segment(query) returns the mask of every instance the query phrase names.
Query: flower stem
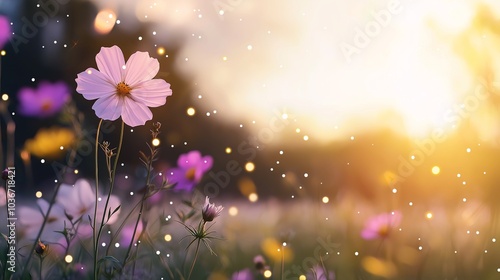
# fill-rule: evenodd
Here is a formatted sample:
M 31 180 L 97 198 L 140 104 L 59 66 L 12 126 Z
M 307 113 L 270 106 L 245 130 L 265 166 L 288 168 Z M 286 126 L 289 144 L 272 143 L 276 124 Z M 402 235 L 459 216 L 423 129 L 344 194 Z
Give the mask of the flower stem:
M 96 220 L 98 199 L 99 187 L 99 181 L 98 154 L 98 148 L 99 143 L 98 141 L 103 120 L 101 119 L 99 122 L 96 134 L 95 143 L 95 183 L 96 187 L 95 192 L 95 200 L 93 220 L 92 222 L 93 226 L 93 234 L 94 256 L 94 279 L 97 279 L 98 273 L 97 275 L 98 268 L 97 270 L 98 248 L 97 225 Z
M 42 271 L 43 261 L 43 257 L 40 256 L 40 261 L 39 274 L 39 278 L 40 280 L 44 279 L 42 277 Z
M 99 226 L 99 230 L 97 231 L 95 249 L 96 254 L 94 260 L 96 266 L 97 260 L 98 246 L 99 240 L 103 229 L 106 223 L 105 219 L 110 198 L 113 191 L 115 180 L 116 171 L 121 150 L 123 142 L 124 127 L 124 123 L 122 120 L 121 126 L 119 142 L 111 176 L 110 181 L 110 186 L 103 211 L 103 215 L 101 220 L 101 224 Z M 98 202 L 97 198 L 98 194 L 96 188 L 96 194 L 95 211 L 94 215 L 96 215 Z M 94 268 L 94 274 L 96 280 L 97 278 L 97 271 L 95 266 Z M 97 151 L 97 145 L 96 148 Z M 97 170 L 96 173 L 97 175 Z
M 191 266 L 188 276 L 186 280 L 189 280 L 191 276 L 193 270 L 198 256 L 200 243 L 201 239 L 199 238 L 198 238 L 196 247 L 195 254 L 192 265 Z
M 49 205 L 42 224 L 40 228 L 33 244 L 29 252 L 29 254 L 22 272 L 21 279 L 25 279 L 23 278 L 28 276 L 25 275 L 28 271 L 27 269 L 39 240 L 40 240 L 42 233 L 49 218 L 50 213 L 55 202 L 57 197 L 57 195 L 64 180 L 64 175 L 67 172 L 68 166 L 64 166 L 61 172 L 61 176 L 58 181 L 55 187 L 54 193 L 50 200 Z M 70 154 L 68 162 L 72 162 L 76 155 L 76 149 L 73 149 Z
M 284 250 L 284 246 L 282 246 L 282 252 L 281 267 L 281 280 L 285 279 L 283 278 L 284 276 L 284 255 L 285 257 Z
M 145 200 L 146 200 L 147 190 L 142 197 L 139 211 L 137 219 L 135 224 L 134 229 L 128 248 L 123 261 L 123 265 L 124 267 L 130 254 L 131 249 L 134 242 L 135 237 L 137 230 L 138 225 L 141 219 L 142 214 Z

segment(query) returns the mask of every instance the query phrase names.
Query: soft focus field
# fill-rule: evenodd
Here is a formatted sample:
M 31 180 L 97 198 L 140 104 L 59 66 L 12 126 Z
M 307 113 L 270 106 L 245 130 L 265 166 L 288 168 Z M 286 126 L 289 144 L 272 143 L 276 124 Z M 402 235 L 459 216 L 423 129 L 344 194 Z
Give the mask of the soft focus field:
M 323 1 L 312 3 L 302 1 L 198 0 L 64 0 L 18 1 L 0 0 L 0 167 L 3 186 L 0 191 L 0 279 L 193 279 L 232 280 L 279 279 L 319 280 L 352 279 L 500 279 L 499 168 L 500 152 L 500 4 L 492 0 L 444 1 L 421 0 Z

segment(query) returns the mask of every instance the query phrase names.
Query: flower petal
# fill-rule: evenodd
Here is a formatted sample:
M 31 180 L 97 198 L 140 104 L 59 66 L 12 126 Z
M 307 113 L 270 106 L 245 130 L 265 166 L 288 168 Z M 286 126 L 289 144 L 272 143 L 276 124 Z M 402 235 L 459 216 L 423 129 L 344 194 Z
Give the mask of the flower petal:
M 197 150 L 193 150 L 186 154 L 183 154 L 179 156 L 177 163 L 178 166 L 187 169 L 194 167 L 200 162 L 201 158 L 201 153 Z
M 124 102 L 122 112 L 122 118 L 125 123 L 130 126 L 133 127 L 146 124 L 145 122 L 152 119 L 152 113 L 149 108 L 145 105 L 141 103 L 137 102 L 130 98 L 123 98 Z
M 154 79 L 152 80 L 148 80 L 138 84 L 132 89 L 130 93 L 136 101 L 140 102 L 150 107 L 158 107 L 164 105 L 166 102 L 166 97 L 172 95 L 172 91 L 170 88 L 170 84 L 165 81 L 161 79 Z
M 159 62 L 155 59 L 150 57 L 148 52 L 140 52 L 138 51 L 130 56 L 126 64 L 125 83 L 134 88 L 137 84 L 145 81 L 150 80 L 158 73 L 159 69 Z
M 76 193 L 77 191 L 79 201 L 83 204 L 93 204 L 95 199 L 95 192 L 90 184 L 91 183 L 87 180 L 83 179 L 79 179 L 75 182 L 74 186 Z
M 93 68 L 88 68 L 87 70 L 78 74 L 75 80 L 77 84 L 76 91 L 84 96 L 85 99 L 89 100 L 93 100 L 99 98 L 108 96 L 116 93 L 116 84 L 112 84 L 111 82 L 104 74 Z
M 123 100 L 115 95 L 109 95 L 111 96 L 104 97 L 97 100 L 92 107 L 98 117 L 107 120 L 115 120 L 122 114 L 123 108 Z
M 108 212 L 111 211 L 111 214 L 118 206 L 122 205 L 120 204 L 120 200 L 117 196 L 113 195 L 112 194 L 109 198 L 109 202 L 107 206 L 107 209 L 104 209 L 105 203 L 106 203 L 106 199 L 102 199 L 102 200 L 98 202 L 98 206 L 97 217 L 99 217 L 97 221 L 100 223 L 103 214 L 106 213 L 106 220 L 108 217 Z M 107 224 L 112 224 L 117 220 L 121 210 L 119 208 L 117 212 L 116 212 L 107 220 Z M 91 209 L 91 213 L 93 213 L 94 209 Z
M 213 163 L 213 159 L 212 157 L 207 155 L 208 156 L 204 156 L 197 164 L 195 171 L 195 181 L 199 182 L 202 178 L 205 173 L 212 168 Z
M 123 66 L 125 66 L 125 62 L 123 54 L 120 48 L 115 45 L 108 48 L 102 46 L 100 52 L 96 56 L 96 61 L 98 69 L 107 77 L 110 82 L 116 85 L 120 82 L 124 81 L 124 71 Z
M 176 185 L 174 188 L 175 191 L 191 191 L 194 187 L 195 183 L 192 181 L 186 179 L 186 170 L 181 168 L 173 168 L 169 170 L 168 170 L 166 174 L 168 184 L 172 184 L 176 183 Z

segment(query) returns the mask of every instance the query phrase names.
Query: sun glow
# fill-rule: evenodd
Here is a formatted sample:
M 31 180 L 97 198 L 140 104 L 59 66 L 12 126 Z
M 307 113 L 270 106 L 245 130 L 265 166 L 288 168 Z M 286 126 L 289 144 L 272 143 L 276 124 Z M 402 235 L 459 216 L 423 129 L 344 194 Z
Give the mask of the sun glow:
M 430 0 L 414 1 L 372 1 L 367 6 L 348 1 L 325 2 L 321 9 L 299 1 L 277 1 L 270 5 L 266 3 L 241 4 L 230 11 L 205 13 L 202 18 L 188 12 L 195 2 L 188 0 L 164 10 L 136 0 L 131 2 L 136 11 L 136 19 L 151 22 L 151 28 L 160 34 L 169 34 L 161 44 L 167 44 L 176 39 L 182 44 L 175 62 L 178 72 L 197 81 L 209 95 L 198 106 L 208 109 L 218 106 L 226 115 L 220 120 L 229 122 L 244 119 L 266 124 L 276 116 L 276 112 L 287 111 L 287 121 L 297 127 L 308 127 L 308 138 L 322 140 L 338 139 L 364 131 L 388 127 L 402 134 L 417 138 L 426 136 L 436 127 L 450 133 L 454 129 L 446 117 L 448 112 L 461 105 L 464 97 L 472 92 L 476 82 L 471 77 L 470 68 L 456 49 L 455 39 L 470 29 L 479 8 L 478 2 L 445 0 L 439 3 Z M 253 36 L 241 36 L 243 29 L 257 30 Z M 292 5 L 291 11 L 301 11 L 302 17 L 281 8 Z M 214 9 L 208 4 L 195 3 L 199 9 Z M 213 38 L 225 33 L 223 44 Z M 211 75 L 206 75 L 205 65 L 211 65 Z M 208 51 L 221 55 L 210 56 L 204 55 Z M 284 22 L 289 28 L 281 28 Z M 279 26 L 269 22 L 280 22 Z

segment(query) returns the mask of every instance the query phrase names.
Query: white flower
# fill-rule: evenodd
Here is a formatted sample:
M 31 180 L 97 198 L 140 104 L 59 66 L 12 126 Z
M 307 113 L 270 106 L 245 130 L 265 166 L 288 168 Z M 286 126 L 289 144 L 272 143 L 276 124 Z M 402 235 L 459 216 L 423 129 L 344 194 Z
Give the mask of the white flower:
M 28 239 L 35 239 L 39 231 L 44 220 L 44 217 L 49 207 L 49 203 L 43 199 L 37 199 L 37 208 L 33 208 L 22 206 L 18 209 L 19 219 L 19 231 Z M 64 231 L 65 223 L 66 220 L 66 227 L 70 227 L 70 223 L 66 217 L 63 208 L 56 204 L 52 208 L 40 239 L 45 242 L 54 243 L 61 239 L 64 236 L 56 231 Z
M 88 181 L 84 179 L 80 179 L 75 182 L 74 186 L 62 184 L 56 198 L 56 202 L 62 206 L 67 214 L 71 216 L 74 221 L 80 218 L 85 222 L 89 222 L 88 215 L 92 218 L 94 217 L 95 200 L 95 192 Z M 105 221 L 107 220 L 109 208 L 112 212 L 120 205 L 120 201 L 118 197 L 111 195 L 106 212 Z M 105 202 L 105 198 L 103 198 L 98 202 L 97 217 L 97 222 L 100 223 L 104 210 Z M 107 223 L 112 224 L 117 220 L 120 209 L 117 212 L 113 214 Z
M 93 68 L 89 68 L 85 71 L 78 74 L 76 79 L 77 85 L 76 91 L 83 95 L 88 100 L 97 100 L 92 107 L 98 117 L 107 120 L 116 120 L 121 116 L 123 121 L 128 125 L 132 127 L 140 125 L 144 125 L 146 121 L 152 119 L 152 113 L 148 107 L 158 107 L 164 105 L 166 101 L 166 97 L 171 95 L 172 91 L 169 84 L 161 79 L 152 79 L 159 72 L 159 64 L 157 60 L 149 56 L 149 52 L 137 52 L 131 55 L 127 62 L 125 63 L 123 54 L 120 48 L 116 46 L 109 47 L 111 48 L 102 47 L 100 51 L 96 56 L 97 70 Z
M 214 206 L 216 205 L 212 203 L 209 203 L 209 198 L 207 195 L 206 198 L 205 203 L 202 210 L 202 216 L 204 221 L 207 222 L 215 220 L 213 219 L 217 217 L 218 217 L 223 209 L 223 207 L 221 206 Z

